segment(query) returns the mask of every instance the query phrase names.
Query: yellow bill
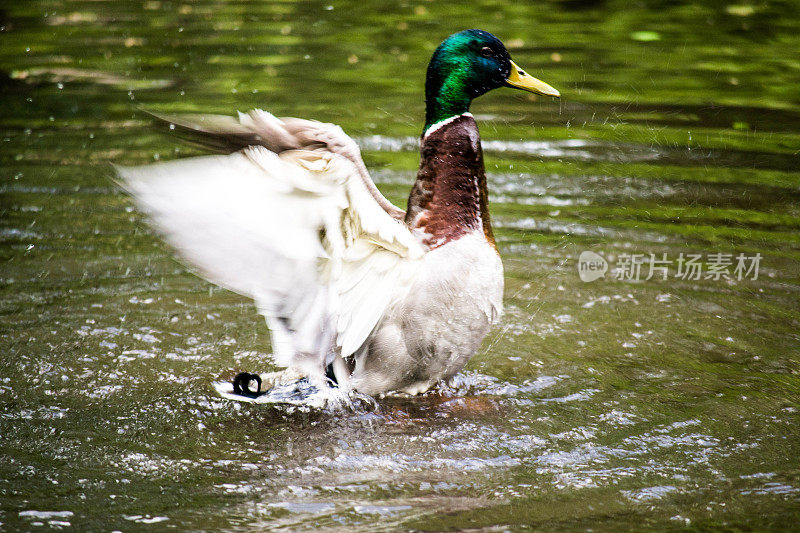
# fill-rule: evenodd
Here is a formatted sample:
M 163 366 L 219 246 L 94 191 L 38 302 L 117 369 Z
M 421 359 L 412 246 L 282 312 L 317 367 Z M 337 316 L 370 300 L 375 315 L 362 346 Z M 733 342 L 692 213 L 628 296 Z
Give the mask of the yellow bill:
M 511 60 L 511 71 L 506 81 L 509 86 L 531 92 L 537 94 L 554 97 L 560 97 L 560 92 L 548 84 L 528 74 Z

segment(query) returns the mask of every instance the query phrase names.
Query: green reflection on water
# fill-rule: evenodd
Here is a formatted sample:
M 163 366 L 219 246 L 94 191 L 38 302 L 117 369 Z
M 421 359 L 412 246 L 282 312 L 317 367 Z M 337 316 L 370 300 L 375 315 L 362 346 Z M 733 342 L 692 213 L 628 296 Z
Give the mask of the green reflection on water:
M 502 4 L 290 2 L 24 2 L 0 10 L 1 201 L 0 370 L 0 528 L 31 529 L 34 522 L 66 521 L 82 529 L 126 529 L 151 523 L 191 529 L 242 529 L 320 527 L 449 529 L 496 526 L 580 529 L 602 527 L 786 528 L 796 523 L 800 485 L 797 413 L 799 407 L 800 149 L 800 5 L 796 2 L 676 4 L 579 0 Z M 137 164 L 198 153 L 153 130 L 137 104 L 169 111 L 234 112 L 260 106 L 273 112 L 336 122 L 362 143 L 366 162 L 390 200 L 403 205 L 419 159 L 413 142 L 422 127 L 424 69 L 435 46 L 448 34 L 467 27 L 483 27 L 506 41 L 517 63 L 562 91 L 561 102 L 497 90 L 473 105 L 484 139 L 496 232 L 506 268 L 506 315 L 474 360 L 454 393 L 382 401 L 380 412 L 332 416 L 228 404 L 214 397 L 209 383 L 239 370 L 269 368 L 269 334 L 250 304 L 191 275 L 149 231 L 110 181 L 110 163 Z M 712 280 L 579 281 L 576 258 L 587 249 L 615 258 L 624 253 L 761 253 L 760 278 L 732 283 Z M 25 515 L 26 511 L 67 512 L 73 515 Z

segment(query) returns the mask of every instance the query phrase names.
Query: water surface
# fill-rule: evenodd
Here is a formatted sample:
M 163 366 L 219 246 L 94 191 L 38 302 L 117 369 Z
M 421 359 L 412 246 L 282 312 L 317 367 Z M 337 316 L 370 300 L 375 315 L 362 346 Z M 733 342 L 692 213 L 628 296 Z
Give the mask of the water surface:
M 669 2 L 563 1 L 458 6 L 427 2 L 132 2 L 37 0 L 0 9 L 0 402 L 0 529 L 127 530 L 153 528 L 253 531 L 266 528 L 415 529 L 791 528 L 800 517 L 800 232 L 800 6 L 796 2 L 690 5 Z M 484 139 L 495 229 L 506 270 L 506 314 L 454 385 L 418 398 L 382 398 L 377 409 L 338 414 L 226 402 L 215 395 L 211 384 L 243 370 L 272 370 L 268 331 L 250 302 L 194 277 L 150 230 L 111 180 L 111 164 L 141 164 L 199 153 L 155 129 L 137 105 L 165 111 L 230 113 L 260 106 L 274 113 L 336 122 L 358 140 L 381 191 L 403 206 L 418 163 L 416 139 L 422 126 L 424 70 L 431 53 L 444 36 L 467 27 L 482 27 L 504 39 L 517 63 L 562 91 L 561 102 L 499 89 L 472 106 Z M 758 276 L 707 278 L 712 254 L 760 256 Z M 615 269 L 634 253 L 672 260 L 665 279 L 645 262 L 640 279 L 616 279 Z M 578 256 L 589 249 L 611 262 L 606 277 L 586 283 L 578 275 Z M 699 253 L 704 271 L 699 280 L 676 276 L 679 256 Z

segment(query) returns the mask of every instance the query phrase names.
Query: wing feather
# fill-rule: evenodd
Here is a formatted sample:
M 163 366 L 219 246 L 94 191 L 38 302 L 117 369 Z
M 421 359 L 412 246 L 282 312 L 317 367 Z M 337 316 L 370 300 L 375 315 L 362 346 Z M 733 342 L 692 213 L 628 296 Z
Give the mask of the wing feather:
M 275 153 L 291 150 L 312 150 L 323 149 L 346 158 L 352 162 L 365 188 L 379 207 L 395 219 L 404 220 L 405 211 L 396 207 L 383 196 L 372 181 L 362 159 L 358 145 L 337 125 L 310 120 L 290 117 L 278 118 L 265 111 L 257 109 L 233 117 L 221 115 L 199 114 L 171 115 L 143 110 L 194 144 L 219 153 L 231 153 L 252 146 L 262 146 Z
M 294 366 L 310 374 L 323 372 L 335 348 L 346 357 L 360 348 L 394 302 L 401 298 L 413 279 L 425 249 L 396 214 L 382 204 L 362 162 L 356 144 L 336 126 L 298 119 L 278 119 L 262 111 L 255 111 L 235 119 L 227 117 L 159 117 L 204 135 L 206 146 L 227 150 L 239 147 L 235 153 L 186 159 L 136 168 L 117 168 L 123 184 L 170 244 L 208 280 L 254 299 L 272 332 L 276 362 L 283 366 Z

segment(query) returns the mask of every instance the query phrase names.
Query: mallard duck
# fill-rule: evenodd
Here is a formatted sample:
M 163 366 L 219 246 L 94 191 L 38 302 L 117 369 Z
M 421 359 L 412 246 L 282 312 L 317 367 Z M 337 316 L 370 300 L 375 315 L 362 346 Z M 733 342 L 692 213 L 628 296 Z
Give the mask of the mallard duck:
M 253 299 L 270 328 L 275 363 L 286 371 L 260 375 L 241 374 L 233 385 L 238 393 L 253 394 L 247 383 L 253 379 L 268 386 L 304 377 L 319 387 L 333 386 L 370 395 L 391 391 L 418 394 L 458 373 L 476 351 L 502 311 L 503 269 L 490 222 L 486 179 L 478 127 L 469 111 L 472 100 L 493 89 L 509 87 L 557 98 L 560 92 L 518 68 L 500 40 L 486 31 L 472 29 L 450 35 L 436 48 L 427 70 L 425 126 L 421 138 L 421 163 L 405 212 L 390 203 L 373 184 L 356 143 L 337 126 L 309 120 L 276 117 L 259 109 L 234 117 L 199 115 L 160 118 L 207 148 L 223 153 L 118 170 L 121 182 L 168 242 L 209 281 Z

